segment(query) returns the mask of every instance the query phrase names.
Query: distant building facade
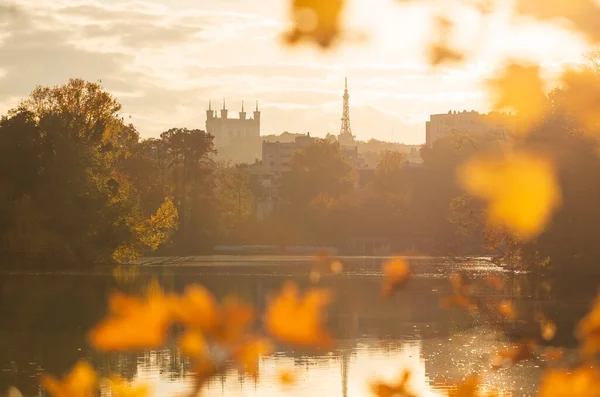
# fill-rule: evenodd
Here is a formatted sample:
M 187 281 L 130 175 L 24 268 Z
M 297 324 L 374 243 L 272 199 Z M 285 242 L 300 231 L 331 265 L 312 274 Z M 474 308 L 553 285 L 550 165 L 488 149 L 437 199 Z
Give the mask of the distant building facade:
M 485 114 L 474 111 L 467 111 L 457 112 L 450 111 L 446 114 L 436 114 L 430 116 L 430 121 L 426 121 L 426 144 L 429 148 L 438 140 L 454 134 L 490 134 L 496 139 L 500 141 L 508 141 L 512 135 L 516 132 L 517 124 L 517 117 L 511 114 L 494 112 Z
M 308 147 L 313 141 L 313 139 L 309 133 L 295 138 L 294 142 L 262 142 L 262 155 L 263 173 L 270 176 L 277 177 L 281 176 L 281 174 L 289 170 L 288 163 L 294 153 Z
M 223 107 L 220 111 L 220 118 L 216 110 L 212 110 L 212 105 L 209 101 L 209 108 L 206 112 L 206 131 L 214 137 L 214 143 L 217 148 L 235 144 L 239 141 L 247 140 L 248 138 L 260 140 L 260 127 L 261 113 L 256 102 L 256 108 L 253 114 L 253 118 L 248 118 L 242 101 L 242 107 L 239 113 L 239 118 L 229 118 L 228 110 L 224 100 Z

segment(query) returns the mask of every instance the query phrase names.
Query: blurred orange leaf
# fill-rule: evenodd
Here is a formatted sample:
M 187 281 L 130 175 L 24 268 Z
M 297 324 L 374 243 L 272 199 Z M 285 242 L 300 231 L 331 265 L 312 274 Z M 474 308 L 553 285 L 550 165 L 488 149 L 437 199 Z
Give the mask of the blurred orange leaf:
M 579 323 L 576 330 L 577 336 L 581 342 L 581 349 L 584 355 L 588 356 L 592 356 L 599 352 L 600 352 L 600 297 L 597 297 L 591 309 L 583 319 Z
M 207 347 L 206 342 L 202 334 L 197 331 L 188 330 L 179 338 L 178 343 L 179 348 L 182 354 L 191 357 L 196 357 L 203 356 L 205 352 Z
M 110 389 L 112 397 L 147 397 L 150 393 L 150 389 L 147 385 L 143 384 L 134 385 L 117 376 L 112 376 L 108 381 L 108 385 Z
M 414 394 L 410 393 L 407 389 L 407 385 L 411 375 L 410 371 L 405 371 L 400 378 L 396 383 L 389 383 L 382 381 L 375 381 L 370 384 L 370 389 L 373 395 L 380 397 L 414 397 Z
M 408 280 L 410 273 L 410 269 L 407 263 L 402 258 L 394 258 L 384 263 L 382 267 L 384 278 L 383 295 L 387 297 L 391 296 L 395 290 L 403 285 Z
M 542 231 L 554 210 L 560 202 L 560 192 L 555 176 L 553 167 L 547 159 L 527 152 L 516 152 L 503 157 L 479 156 L 471 159 L 459 169 L 458 175 L 460 183 L 466 191 L 487 201 L 488 205 L 487 211 L 491 222 L 512 229 L 520 239 L 526 240 L 534 237 Z
M 342 272 L 344 267 L 341 261 L 333 261 L 330 266 L 331 270 L 334 274 L 338 274 Z
M 55 397 L 90 397 L 96 394 L 98 386 L 98 379 L 95 371 L 86 361 L 79 361 L 72 369 L 70 373 L 66 374 L 64 378 L 60 380 L 48 375 L 43 375 L 41 379 L 41 385 L 48 393 Z
M 340 24 L 341 14 L 346 0 L 292 0 L 292 21 L 293 25 L 291 30 L 286 36 L 286 40 L 289 44 L 293 44 L 303 39 L 315 42 L 322 47 L 329 47 L 338 36 L 340 32 Z
M 331 295 L 329 291 L 322 289 L 308 289 L 302 297 L 295 283 L 288 282 L 283 287 L 279 295 L 269 301 L 264 320 L 266 329 L 275 337 L 282 341 L 297 345 L 319 347 L 329 346 L 332 342 L 331 337 L 323 328 L 322 320 L 324 307 L 331 302 Z
M 543 358 L 549 361 L 557 361 L 561 360 L 564 356 L 564 350 L 560 348 L 550 347 L 546 347 L 548 348 L 545 348 L 542 354 Z
M 144 300 L 142 299 L 118 293 L 112 295 L 109 302 L 110 314 L 88 334 L 91 345 L 97 349 L 106 351 L 111 350 L 127 350 L 153 348 L 157 348 L 163 345 L 166 339 L 171 317 L 167 300 L 161 291 L 149 293 Z
M 595 0 L 574 0 L 570 1 L 558 0 L 544 0 L 543 5 L 537 0 L 517 0 L 517 11 L 522 14 L 531 15 L 539 19 L 548 19 L 563 18 L 568 20 L 574 25 L 575 29 L 580 31 L 586 35 L 591 41 L 596 42 L 600 41 L 600 26 L 598 22 L 600 19 L 600 7 Z
M 430 65 L 434 66 L 438 66 L 442 64 L 451 63 L 458 63 L 463 61 L 464 57 L 463 53 L 452 49 L 444 43 L 438 43 L 432 44 L 429 48 L 429 61 Z
M 495 360 L 492 365 L 497 367 L 503 365 L 507 361 L 514 363 L 516 362 L 528 360 L 533 358 L 534 354 L 537 344 L 534 340 L 525 340 L 520 343 L 507 348 L 502 349 L 497 352 Z
M 293 371 L 289 370 L 283 370 L 278 372 L 278 379 L 280 384 L 284 386 L 291 386 L 297 383 L 297 376 Z
M 499 313 L 506 319 L 510 321 L 514 321 L 516 318 L 516 314 L 514 306 L 512 302 L 508 301 L 504 301 L 500 302 L 497 307 Z
M 203 331 L 214 331 L 219 322 L 219 309 L 216 301 L 213 295 L 203 287 L 198 285 L 192 285 L 187 287 L 182 297 L 173 297 L 170 301 L 170 309 L 172 312 L 175 320 L 189 327 L 199 329 Z
M 452 389 L 448 392 L 448 397 L 477 397 L 477 391 L 479 387 L 479 378 L 475 375 L 471 375 L 462 382 L 457 385 Z
M 259 371 L 259 360 L 260 356 L 272 353 L 273 348 L 270 342 L 265 339 L 257 339 L 245 343 L 238 347 L 233 356 L 234 360 L 240 365 L 241 369 L 253 377 L 257 379 Z
M 546 102 L 546 96 L 544 92 L 544 83 L 540 75 L 540 66 L 525 66 L 513 63 L 507 65 L 498 76 L 488 80 L 488 84 L 494 104 L 495 110 L 513 110 L 517 112 L 520 119 L 524 124 L 525 129 L 517 132 L 527 133 L 534 125 L 540 121 L 543 116 Z
M 549 370 L 543 375 L 538 395 L 541 397 L 600 397 L 600 379 L 598 375 L 598 371 L 592 367 L 580 367 L 571 371 L 555 370 Z
M 562 81 L 565 91 L 566 97 L 563 103 L 570 115 L 576 118 L 582 126 L 586 128 L 586 132 L 596 132 L 600 124 L 600 113 L 597 111 L 600 106 L 600 77 L 595 71 L 589 70 L 578 71 L 574 70 L 567 70 L 562 77 Z
M 549 320 L 544 320 L 540 322 L 540 329 L 542 337 L 544 340 L 549 341 L 553 339 L 556 333 L 557 327 L 555 323 Z
M 255 318 L 254 309 L 250 306 L 240 301 L 234 297 L 229 297 L 224 300 L 218 318 L 218 327 L 213 335 L 217 340 L 223 343 L 233 343 L 241 339 L 247 331 L 250 326 L 254 323 Z

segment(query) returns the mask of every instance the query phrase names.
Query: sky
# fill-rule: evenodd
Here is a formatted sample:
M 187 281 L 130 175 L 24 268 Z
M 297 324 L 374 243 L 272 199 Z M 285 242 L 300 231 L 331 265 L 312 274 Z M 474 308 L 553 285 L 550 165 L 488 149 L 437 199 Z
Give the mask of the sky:
M 491 110 L 484 82 L 505 58 L 540 62 L 550 78 L 566 65 L 582 62 L 587 47 L 584 39 L 570 32 L 561 21 L 537 22 L 510 14 L 511 0 L 496 0 L 503 6 L 483 20 L 473 11 L 458 5 L 458 1 L 349 0 L 345 13 L 344 40 L 331 51 L 323 51 L 313 46 L 288 47 L 282 44 L 282 34 L 288 27 L 288 1 L 282 0 L 0 0 L 0 112 L 5 114 L 38 85 L 58 85 L 73 77 L 98 81 L 123 104 L 124 113 L 144 137 L 156 136 L 171 127 L 204 128 L 209 98 L 220 109 L 224 97 L 230 113 L 236 115 L 243 100 L 251 110 L 257 100 L 262 111 L 261 134 L 278 134 L 284 131 L 310 133 L 314 136 L 339 133 L 344 79 L 349 80 L 352 132 L 361 140 L 372 138 L 411 144 L 424 143 L 426 122 L 430 114 L 446 113 L 450 110 Z M 442 14 L 456 21 L 459 27 L 449 38 L 455 47 L 465 52 L 467 60 L 464 64 L 436 69 L 427 64 L 426 49 L 434 31 L 432 18 Z

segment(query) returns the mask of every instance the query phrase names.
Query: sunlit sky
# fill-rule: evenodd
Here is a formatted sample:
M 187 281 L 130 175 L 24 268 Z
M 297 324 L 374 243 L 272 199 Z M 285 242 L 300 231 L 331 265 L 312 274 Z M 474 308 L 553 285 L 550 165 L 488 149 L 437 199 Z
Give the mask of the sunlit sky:
M 508 57 L 541 62 L 549 77 L 565 64 L 581 62 L 586 48 L 585 39 L 570 33 L 559 20 L 541 24 L 523 17 L 513 17 L 509 11 L 510 1 L 496 1 L 505 7 L 484 19 L 466 8 L 443 7 L 443 3 L 457 5 L 457 1 L 350 0 L 346 12 L 346 40 L 332 51 L 324 52 L 311 46 L 288 48 L 281 44 L 281 32 L 287 28 L 288 0 L 0 0 L 0 111 L 4 113 L 39 84 L 52 85 L 63 83 L 71 77 L 102 81 L 106 89 L 118 97 L 143 137 L 155 136 L 171 127 L 204 128 L 209 97 L 220 108 L 224 96 L 231 113 L 239 111 L 243 99 L 250 108 L 257 99 L 263 112 L 261 133 L 309 132 L 317 136 L 339 132 L 344 77 L 348 76 L 351 96 L 351 118 L 353 133 L 360 139 L 374 138 L 415 144 L 424 142 L 427 115 L 452 110 L 490 110 L 482 83 L 500 61 Z M 450 68 L 432 69 L 426 63 L 426 46 L 433 33 L 432 16 L 441 14 L 455 18 L 460 28 L 452 37 L 453 43 L 469 56 L 467 63 Z M 1 5 L 17 4 L 16 12 L 6 12 Z

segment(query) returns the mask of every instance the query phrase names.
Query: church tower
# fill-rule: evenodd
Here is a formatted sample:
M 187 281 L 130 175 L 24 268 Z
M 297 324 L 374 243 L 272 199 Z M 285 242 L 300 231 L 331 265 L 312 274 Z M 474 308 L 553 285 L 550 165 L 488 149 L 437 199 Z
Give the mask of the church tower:
M 245 110 L 243 100 L 241 110 L 239 113 L 239 118 L 230 118 L 224 97 L 223 102 L 223 106 L 220 112 L 212 109 L 212 102 L 209 100 L 209 106 L 206 112 L 206 132 L 214 137 L 214 143 L 216 148 L 221 148 L 237 144 L 242 145 L 247 145 L 251 142 L 260 142 L 260 119 L 261 113 L 258 108 L 258 101 L 254 114 L 254 118 L 248 118 L 248 114 Z
M 338 137 L 338 142 L 342 145 L 351 145 L 355 143 L 355 138 L 352 134 L 350 123 L 350 115 L 349 100 L 350 98 L 348 88 L 347 77 L 345 80 L 345 88 L 343 98 L 343 113 L 341 121 L 341 128 L 340 133 Z

